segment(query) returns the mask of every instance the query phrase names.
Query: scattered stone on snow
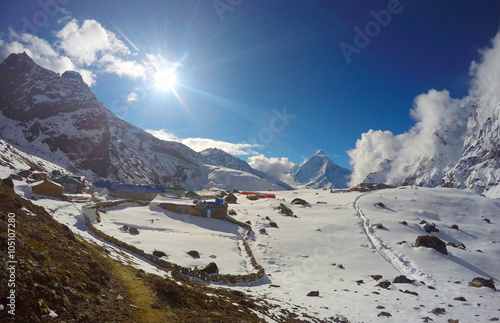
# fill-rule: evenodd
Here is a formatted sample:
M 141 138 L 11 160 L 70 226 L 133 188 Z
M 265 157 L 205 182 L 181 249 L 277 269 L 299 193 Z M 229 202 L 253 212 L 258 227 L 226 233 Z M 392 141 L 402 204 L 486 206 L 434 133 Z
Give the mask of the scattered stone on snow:
M 432 248 L 445 255 L 448 255 L 448 252 L 446 248 L 446 243 L 437 237 L 428 235 L 426 236 L 418 236 L 416 240 L 415 247 L 419 247 Z
M 389 281 L 385 280 L 386 281 L 379 282 L 376 286 L 386 289 L 388 289 L 391 284 Z
M 201 272 L 204 272 L 208 274 L 218 274 L 219 272 L 218 266 L 217 266 L 215 262 L 210 262 L 207 266 L 202 269 L 201 268 Z
M 129 227 L 129 232 L 132 234 L 136 235 L 140 233 L 138 229 L 135 227 L 131 227 L 133 226 Z
M 230 209 L 228 212 L 229 215 L 237 215 L 236 211 L 234 209 Z
M 386 206 L 381 202 L 377 202 L 379 203 L 375 203 L 375 206 L 381 208 L 385 208 Z
M 426 223 L 424 226 L 424 230 L 428 233 L 435 232 L 439 232 L 438 228 L 437 230 L 435 223 L 431 224 Z
M 383 276 L 381 275 L 371 275 L 370 277 L 375 280 L 377 281 L 381 279 Z
M 494 290 L 496 290 L 493 279 L 487 279 L 480 277 L 475 277 L 468 285 L 472 287 L 488 287 Z
M 155 249 L 153 252 L 153 255 L 159 258 L 164 257 L 169 257 L 164 253 L 165 252 L 159 251 Z
M 458 225 L 454 224 L 451 226 L 451 229 L 459 230 L 459 229 Z
M 432 313 L 438 316 L 447 312 L 446 311 L 444 308 L 434 308 L 434 309 L 430 311 Z
M 382 311 L 383 312 L 381 312 L 376 316 L 381 317 L 392 317 L 392 315 L 390 313 Z
M 198 252 L 194 250 L 190 250 L 190 251 L 186 253 L 195 259 L 199 259 L 200 257 L 199 252 Z
M 307 295 L 307 296 L 312 297 L 319 297 L 319 291 L 310 291 Z
M 395 278 L 392 283 L 394 284 L 397 283 L 404 283 L 411 284 L 415 281 L 414 280 L 408 279 L 405 275 L 401 275 L 396 277 Z
M 459 297 L 455 297 L 454 300 L 461 301 L 465 301 L 467 300 L 463 297 L 461 296 Z
M 269 225 L 274 228 L 278 228 L 278 226 L 276 222 L 272 221 L 268 223 L 270 224 Z

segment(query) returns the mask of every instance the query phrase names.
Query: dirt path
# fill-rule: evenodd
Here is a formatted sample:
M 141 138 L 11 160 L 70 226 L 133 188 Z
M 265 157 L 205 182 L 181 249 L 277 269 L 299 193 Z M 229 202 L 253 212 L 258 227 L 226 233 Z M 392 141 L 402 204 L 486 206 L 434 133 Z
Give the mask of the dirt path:
M 167 309 L 155 309 L 151 306 L 157 302 L 155 295 L 145 280 L 146 278 L 137 277 L 138 270 L 132 267 L 116 262 L 113 270 L 117 277 L 123 282 L 123 286 L 129 294 L 130 299 L 124 298 L 122 301 L 130 304 L 131 312 L 137 322 L 172 322 L 176 321 L 174 314 Z

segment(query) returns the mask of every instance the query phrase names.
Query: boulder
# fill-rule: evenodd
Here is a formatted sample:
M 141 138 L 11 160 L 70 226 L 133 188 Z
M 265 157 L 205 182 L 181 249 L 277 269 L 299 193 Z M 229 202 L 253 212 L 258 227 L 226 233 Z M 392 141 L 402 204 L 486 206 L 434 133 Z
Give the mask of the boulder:
M 374 206 L 381 208 L 385 208 L 386 207 L 385 204 L 381 203 L 383 202 L 379 202 L 374 204 L 376 205 Z
M 394 284 L 397 283 L 402 283 L 411 284 L 415 281 L 410 279 L 409 279 L 404 275 L 400 275 L 395 278 L 392 283 Z
M 304 200 L 300 198 L 296 198 L 291 201 L 291 204 L 307 206 L 310 204 Z
M 459 229 L 458 225 L 454 224 L 451 226 L 451 229 L 459 230 Z
M 129 227 L 129 232 L 132 234 L 136 235 L 140 233 L 138 229 L 134 227 Z
M 200 257 L 199 253 L 197 251 L 193 250 L 190 251 L 186 253 L 195 259 L 199 259 Z
M 281 202 L 278 208 L 278 210 L 280 210 L 282 214 L 286 215 L 287 216 L 293 216 L 293 211 L 285 205 L 282 203 Z
M 250 194 L 246 196 L 247 199 L 252 200 L 258 200 L 259 198 L 259 196 L 252 194 Z
M 272 227 L 277 228 L 278 228 L 278 226 L 276 222 L 272 221 L 268 224 Z
M 319 297 L 319 291 L 310 291 L 307 295 L 307 296 L 312 297 Z
M 237 200 L 237 198 L 233 193 L 229 193 L 224 199 L 226 203 L 231 204 L 235 204 Z
M 496 290 L 493 279 L 487 279 L 480 277 L 475 277 L 470 283 L 469 281 L 469 286 L 476 287 L 488 287 L 494 290 Z
M 159 258 L 163 257 L 167 257 L 167 255 L 163 252 L 162 251 L 154 250 L 153 253 L 153 255 Z
M 424 230 L 428 233 L 435 232 L 439 232 L 439 230 L 437 229 L 435 224 L 428 224 L 427 222 L 424 226 Z
M 236 211 L 232 209 L 228 211 L 228 214 L 231 215 L 237 215 Z
M 437 237 L 428 235 L 426 236 L 418 236 L 415 243 L 415 247 L 419 247 L 432 248 L 445 255 L 448 255 L 448 252 L 446 248 L 446 243 Z
M 204 272 L 208 274 L 218 274 L 219 272 L 219 270 L 216 264 L 217 263 L 211 262 L 204 268 L 200 270 L 202 271 L 200 272 Z

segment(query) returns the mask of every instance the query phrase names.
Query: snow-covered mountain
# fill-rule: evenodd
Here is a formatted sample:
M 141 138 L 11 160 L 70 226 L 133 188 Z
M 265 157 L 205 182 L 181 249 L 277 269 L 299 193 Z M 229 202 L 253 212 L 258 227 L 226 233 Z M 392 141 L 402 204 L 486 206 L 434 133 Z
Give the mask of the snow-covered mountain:
M 247 162 L 235 157 L 220 149 L 216 148 L 207 148 L 199 153 L 204 156 L 207 162 L 211 164 L 220 166 L 231 169 L 243 171 L 264 179 L 273 184 L 283 189 L 289 190 L 293 188 L 289 185 L 261 171 L 255 169 L 250 166 Z
M 178 184 L 191 189 L 210 187 L 215 183 L 228 183 L 217 176 L 225 178 L 227 174 L 219 168 L 214 174 L 214 168 L 207 164 L 205 157 L 179 142 L 163 141 L 119 118 L 107 109 L 94 95 L 78 73 L 69 71 L 60 75 L 37 65 L 26 53 L 12 54 L 0 64 L 0 137 L 21 151 L 41 158 L 75 173 L 84 175 L 91 180 L 102 178 L 125 182 L 167 184 Z M 253 189 L 286 189 L 243 169 L 238 173 L 239 183 L 230 187 L 237 189 L 245 189 L 245 178 L 252 182 Z
M 433 187 L 444 186 L 464 189 L 491 197 L 500 197 L 500 165 L 499 161 L 500 139 L 500 104 L 493 108 L 484 122 L 478 116 L 480 111 L 486 110 L 487 103 L 471 97 L 458 101 L 458 112 L 450 122 L 439 124 L 424 145 L 416 141 L 412 143 L 413 154 L 409 155 L 403 146 L 392 159 L 383 159 L 378 165 L 376 171 L 368 174 L 362 182 L 369 183 L 386 183 L 396 185 L 413 185 Z
M 294 180 L 298 183 L 304 185 L 309 188 L 346 188 L 350 179 L 351 170 L 338 166 L 320 149 L 317 153 L 304 163 L 300 165 L 293 175 Z

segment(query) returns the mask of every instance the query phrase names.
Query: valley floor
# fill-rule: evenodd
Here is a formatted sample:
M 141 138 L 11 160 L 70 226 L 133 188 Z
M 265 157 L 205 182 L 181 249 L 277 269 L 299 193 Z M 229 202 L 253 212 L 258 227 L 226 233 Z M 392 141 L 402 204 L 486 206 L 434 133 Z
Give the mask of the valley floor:
M 475 277 L 491 279 L 500 287 L 500 201 L 453 189 L 405 187 L 364 193 L 331 193 L 327 190 L 303 190 L 276 192 L 276 199 L 260 199 L 252 202 L 239 193 L 237 203 L 228 206 L 237 213 L 233 217 L 242 222 L 250 222 L 253 232 L 249 242 L 258 263 L 264 267 L 267 275 L 258 281 L 243 285 L 212 284 L 212 286 L 228 288 L 263 299 L 279 307 L 269 311 L 285 309 L 310 322 L 313 317 L 324 321 L 377 322 L 391 316 L 394 322 L 447 322 L 452 319 L 462 322 L 483 322 L 500 317 L 500 293 L 488 287 L 475 288 L 467 285 Z M 95 225 L 98 229 L 123 241 L 151 253 L 155 250 L 163 251 L 171 262 L 188 267 L 202 267 L 210 262 L 216 262 L 221 274 L 246 274 L 254 271 L 242 246 L 244 230 L 238 226 L 224 221 L 180 215 L 151 205 L 142 207 L 135 204 L 126 204 L 101 211 L 101 222 Z M 162 276 L 169 275 L 153 264 L 124 250 L 120 250 L 89 233 L 80 210 L 81 204 L 44 199 L 33 201 L 49 210 L 57 221 L 67 225 L 82 237 L 105 247 L 114 258 L 150 273 Z M 430 248 L 415 247 L 417 236 L 432 234 L 445 242 L 466 245 L 464 250 L 447 245 L 448 256 Z M 278 209 L 281 202 L 293 211 L 294 217 L 282 215 Z M 439 232 L 428 233 L 424 231 L 423 220 L 436 226 Z M 124 225 L 137 227 L 141 234 L 133 235 L 122 229 Z M 412 283 L 393 283 L 394 278 L 405 275 Z M 305 206 L 290 203 L 297 197 L 309 202 Z M 198 260 L 186 254 L 190 250 L 197 250 L 201 256 Z M 270 322 L 280 322 L 270 315 L 261 319 Z M 384 288 L 376 285 L 385 281 L 389 282 Z M 380 280 L 374 280 L 373 275 L 383 276 Z

